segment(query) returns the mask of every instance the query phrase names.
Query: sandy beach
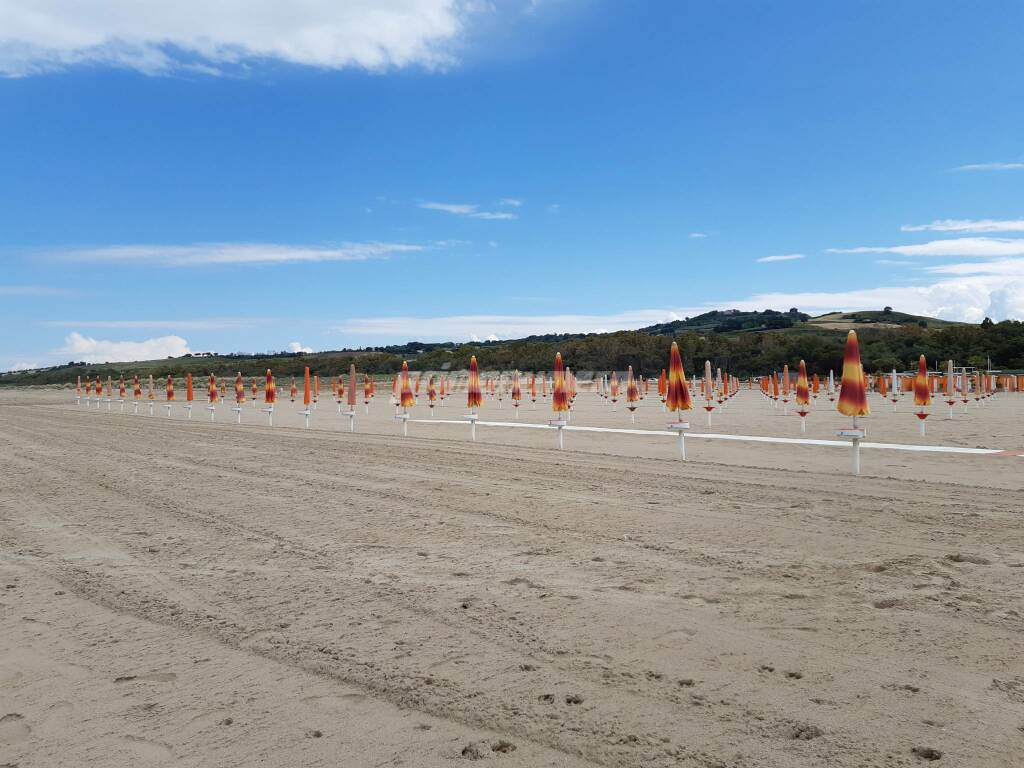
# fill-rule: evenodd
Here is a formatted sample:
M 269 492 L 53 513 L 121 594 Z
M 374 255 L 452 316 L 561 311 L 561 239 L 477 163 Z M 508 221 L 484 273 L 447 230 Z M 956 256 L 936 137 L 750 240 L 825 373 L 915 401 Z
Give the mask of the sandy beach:
M 706 428 L 704 411 L 693 411 L 687 463 L 680 462 L 673 437 L 570 432 L 560 453 L 551 430 L 480 427 L 474 444 L 467 424 L 411 423 L 407 439 L 383 396 L 357 417 L 354 435 L 333 401 L 321 400 L 308 432 L 285 393 L 272 426 L 248 403 L 240 427 L 224 403 L 213 424 L 200 401 L 190 422 L 178 405 L 167 419 L 159 400 L 152 418 L 77 406 L 67 390 L 7 390 L 0 400 L 0 766 L 447 766 L 480 759 L 507 766 L 1019 766 L 1024 758 L 1024 535 L 1020 528 L 1024 483 L 1024 395 L 1003 395 L 948 419 L 938 404 L 921 439 L 910 407 L 872 400 L 869 441 L 991 448 L 1006 454 L 976 455 L 864 449 L 862 477 L 850 476 L 848 449 L 700 438 L 701 433 L 801 437 L 798 419 L 768 407 L 757 392 L 743 392 Z M 629 428 L 629 415 L 583 392 L 572 424 Z M 830 439 L 846 422 L 821 401 L 808 419 L 807 438 Z M 637 428 L 664 430 L 667 418 L 653 398 L 643 404 Z M 551 418 L 548 403 L 525 404 L 519 419 L 540 424 Z M 508 400 L 485 406 L 481 419 L 512 421 Z M 466 411 L 461 393 L 434 417 L 454 421 Z

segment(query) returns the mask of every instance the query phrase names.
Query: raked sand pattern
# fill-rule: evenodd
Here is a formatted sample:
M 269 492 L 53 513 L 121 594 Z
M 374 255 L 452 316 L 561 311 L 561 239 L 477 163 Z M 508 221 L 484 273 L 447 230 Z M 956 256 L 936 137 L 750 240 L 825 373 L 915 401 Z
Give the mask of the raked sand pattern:
M 410 424 L 406 439 L 383 397 L 358 416 L 354 435 L 332 402 L 320 402 L 306 431 L 298 403 L 280 402 L 273 429 L 255 410 L 236 426 L 223 403 L 224 420 L 132 416 L 75 406 L 67 392 L 0 392 L 0 766 L 147 765 L 453 766 L 477 760 L 504 766 L 1020 766 L 1024 760 L 1024 551 L 1021 441 L 1024 395 L 1001 395 L 946 422 L 937 410 L 923 441 L 910 406 L 894 414 L 874 400 L 869 440 L 1000 448 L 1012 455 L 956 455 L 865 449 L 862 477 L 852 478 L 845 449 L 713 440 L 689 440 L 689 462 L 679 462 L 672 437 L 573 432 L 558 452 L 551 430 L 480 427 L 474 444 L 467 424 Z M 692 432 L 799 436 L 799 420 L 767 407 L 758 392 L 743 390 L 707 430 L 695 416 Z M 628 415 L 584 391 L 574 408 L 573 424 L 627 427 Z M 824 407 L 809 415 L 807 437 L 831 438 L 844 419 Z M 667 417 L 649 397 L 636 426 L 663 431 Z M 507 421 L 510 413 L 487 402 L 480 420 Z M 545 422 L 551 405 L 539 405 L 519 418 Z M 459 402 L 438 410 L 455 419 L 465 410 Z

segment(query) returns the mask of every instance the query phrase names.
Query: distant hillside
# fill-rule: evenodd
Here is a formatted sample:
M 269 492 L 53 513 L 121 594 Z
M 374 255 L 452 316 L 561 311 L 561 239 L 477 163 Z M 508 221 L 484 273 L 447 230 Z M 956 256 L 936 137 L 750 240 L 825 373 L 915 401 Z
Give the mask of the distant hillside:
M 890 310 L 832 313 L 814 318 L 793 308 L 787 312 L 720 310 L 636 330 L 597 334 L 550 334 L 512 340 L 472 343 L 410 343 L 382 347 L 314 353 L 237 354 L 208 357 L 187 357 L 128 363 L 91 364 L 75 363 L 39 370 L 0 374 L 0 385 L 65 384 L 80 376 L 181 376 L 185 373 L 260 376 L 269 368 L 281 379 L 300 375 L 307 364 L 316 373 L 327 376 L 345 372 L 353 361 L 361 373 L 383 375 L 395 373 L 406 359 L 414 371 L 463 371 L 474 354 L 484 370 L 549 370 L 557 350 L 577 372 L 623 370 L 632 365 L 637 374 L 655 375 L 666 366 L 670 341 L 678 341 L 688 373 L 702 367 L 705 359 L 740 376 L 757 375 L 805 360 L 811 372 L 840 371 L 846 329 L 857 328 L 865 370 L 873 372 L 916 367 L 917 356 L 924 353 L 931 365 L 950 358 L 961 364 L 1010 370 L 1024 369 L 1024 322 L 987 320 L 979 325 L 945 321 Z
M 851 329 L 855 330 L 866 327 L 883 328 L 894 328 L 915 325 L 920 327 L 936 329 L 965 324 L 960 322 L 943 320 L 931 317 L 908 314 L 891 310 L 887 311 L 861 311 L 845 313 L 831 313 L 811 318 L 809 324 L 820 328 L 847 331 Z

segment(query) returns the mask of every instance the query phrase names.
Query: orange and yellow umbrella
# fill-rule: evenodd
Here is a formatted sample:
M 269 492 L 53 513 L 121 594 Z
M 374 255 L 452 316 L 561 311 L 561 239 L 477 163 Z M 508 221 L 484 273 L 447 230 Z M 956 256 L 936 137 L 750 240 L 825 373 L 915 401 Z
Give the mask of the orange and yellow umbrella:
M 870 412 L 856 331 L 850 330 L 845 345 L 840 394 L 836 409 L 842 414 L 851 417 L 868 416 Z
M 348 397 L 347 401 L 350 409 L 354 411 L 356 405 L 357 395 L 357 385 L 358 383 L 355 364 L 350 364 Z
M 569 396 L 567 388 L 565 367 L 560 352 L 555 356 L 552 406 L 553 412 L 560 413 L 569 411 Z
M 635 403 L 639 401 L 640 397 L 632 366 L 628 366 L 627 379 L 626 399 L 628 403 Z
M 928 376 L 927 365 L 925 355 L 921 354 L 919 358 L 918 371 L 914 381 L 914 405 L 924 407 L 931 405 L 931 393 Z
M 469 372 L 467 390 L 467 407 L 471 409 L 482 407 L 483 401 L 483 394 L 481 388 L 480 378 L 477 361 L 475 356 L 471 356 L 469 367 Z
M 673 341 L 671 349 L 666 395 L 666 406 L 669 412 L 692 410 L 690 391 L 686 381 L 681 358 L 677 343 Z
M 173 379 L 171 375 L 168 375 L 166 382 L 166 400 L 170 402 L 174 401 L 175 397 Z
M 264 402 L 269 405 L 273 405 L 276 401 L 276 385 L 271 370 L 267 368 L 264 392 Z
M 211 373 L 209 376 L 208 391 L 208 398 L 211 403 L 217 403 L 220 397 L 217 382 L 215 375 Z
M 403 361 L 401 375 L 400 406 L 404 409 L 412 408 L 415 404 L 415 399 L 410 380 L 409 366 L 407 361 Z
M 514 405 L 518 406 L 522 396 L 520 376 L 518 369 L 516 369 L 513 374 L 511 389 L 511 399 Z
M 142 391 L 140 381 L 138 375 L 133 376 L 133 398 L 136 400 L 140 400 L 142 396 Z M 88 387 L 87 389 L 87 396 L 88 394 Z M 88 386 L 88 380 L 87 382 L 87 388 Z
M 235 385 L 235 396 L 236 404 L 240 405 L 245 402 L 245 389 L 243 379 L 241 374 L 239 371 L 236 376 Z
M 311 402 L 311 392 L 310 371 L 308 366 L 304 367 L 303 382 L 303 404 L 308 408 Z
M 795 401 L 797 405 L 810 405 L 810 395 L 808 383 L 806 365 L 804 360 L 800 360 L 799 370 L 796 388 L 796 397 Z

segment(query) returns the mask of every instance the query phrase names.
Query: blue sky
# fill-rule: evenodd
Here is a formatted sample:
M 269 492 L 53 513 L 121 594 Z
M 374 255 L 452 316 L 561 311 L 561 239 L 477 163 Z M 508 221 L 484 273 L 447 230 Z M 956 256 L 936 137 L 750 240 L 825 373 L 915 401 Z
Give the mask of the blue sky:
M 328 349 L 419 339 L 506 338 L 530 333 L 635 327 L 713 308 L 798 308 L 812 312 L 885 306 L 955 319 L 1024 318 L 1024 6 L 1018 2 L 614 2 L 610 0 L 359 0 L 251 1 L 242 15 L 235 4 L 181 0 L 172 12 L 155 3 L 122 4 L 101 0 L 0 0 L 0 323 L 0 369 L 83 359 L 125 359 L 206 350 Z

